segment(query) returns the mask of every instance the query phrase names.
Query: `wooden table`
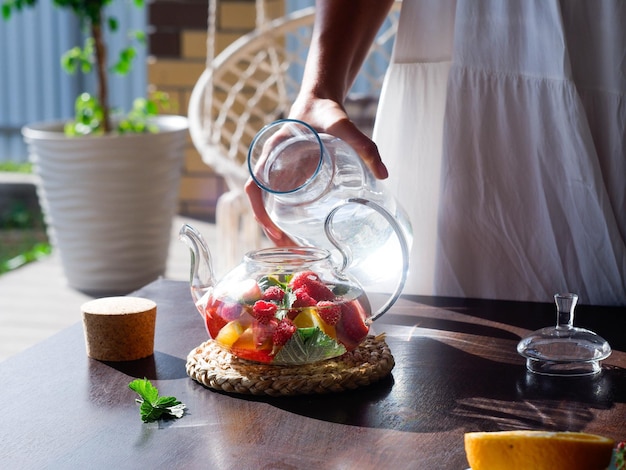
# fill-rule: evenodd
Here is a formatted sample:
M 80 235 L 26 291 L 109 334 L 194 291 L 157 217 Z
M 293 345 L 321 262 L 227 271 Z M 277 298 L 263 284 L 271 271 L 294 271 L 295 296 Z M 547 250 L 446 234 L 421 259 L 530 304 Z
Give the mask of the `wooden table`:
M 596 432 L 616 439 L 626 439 L 626 336 L 624 332 L 624 309 L 577 307 L 577 325 L 592 329 L 610 341 L 614 351 L 599 376 L 588 378 L 552 378 L 527 374 L 523 359 L 514 351 L 518 340 L 528 332 L 551 324 L 555 316 L 553 304 L 520 303 L 419 297 L 403 298 L 374 325 L 377 333 L 385 330 L 396 364 L 391 376 L 369 387 L 340 394 L 278 398 L 235 396 L 209 390 L 187 377 L 185 367 L 187 353 L 207 339 L 203 323 L 193 305 L 186 283 L 161 280 L 144 287 L 137 294 L 157 301 L 158 309 L 154 357 L 129 363 L 103 363 L 86 357 L 81 323 L 0 364 L 0 402 L 2 406 L 0 468 L 74 468 L 333 469 L 372 468 L 462 470 L 467 467 L 463 446 L 463 432 L 480 430 L 537 429 Z M 189 407 L 183 419 L 143 424 L 128 383 L 136 377 L 148 377 L 164 395 L 175 395 Z

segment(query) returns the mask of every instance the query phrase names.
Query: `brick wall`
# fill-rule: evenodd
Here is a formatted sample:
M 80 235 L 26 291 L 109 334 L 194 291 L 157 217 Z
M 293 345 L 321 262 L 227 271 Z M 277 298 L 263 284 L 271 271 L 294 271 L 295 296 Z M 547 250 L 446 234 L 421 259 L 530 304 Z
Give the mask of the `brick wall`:
M 151 28 L 149 39 L 148 80 L 150 88 L 168 92 L 177 109 L 178 114 L 186 115 L 189 97 L 196 81 L 205 69 L 206 55 L 208 0 L 154 0 L 148 6 L 148 22 Z M 227 189 L 222 179 L 203 163 L 198 153 L 189 140 L 187 145 L 184 169 L 179 200 L 179 213 L 207 220 L 214 219 L 216 199 Z M 256 7 L 255 0 L 217 0 L 216 27 L 216 55 L 237 38 L 254 28 L 256 19 Z M 267 16 L 278 17 L 283 11 L 283 0 L 266 0 Z

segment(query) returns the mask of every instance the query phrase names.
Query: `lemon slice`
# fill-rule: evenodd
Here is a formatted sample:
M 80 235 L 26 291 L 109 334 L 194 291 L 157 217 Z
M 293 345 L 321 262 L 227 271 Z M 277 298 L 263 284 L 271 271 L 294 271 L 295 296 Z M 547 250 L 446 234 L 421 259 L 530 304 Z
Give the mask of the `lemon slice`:
M 472 470 L 605 470 L 609 465 L 611 460 L 614 441 L 608 438 L 592 434 L 572 432 L 514 431 L 505 431 L 501 432 L 474 432 L 465 434 L 465 450 L 467 458 Z

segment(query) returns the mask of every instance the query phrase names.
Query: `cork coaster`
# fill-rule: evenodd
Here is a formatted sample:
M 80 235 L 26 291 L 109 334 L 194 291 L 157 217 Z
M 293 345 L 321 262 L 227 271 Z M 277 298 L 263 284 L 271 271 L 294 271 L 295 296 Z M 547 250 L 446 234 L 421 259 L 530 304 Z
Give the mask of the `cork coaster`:
M 187 374 L 193 379 L 209 388 L 226 392 L 244 394 L 276 396 L 287 396 L 331 393 L 354 389 L 372 384 L 389 374 L 395 365 L 394 359 L 383 335 L 369 337 L 356 349 L 339 357 L 312 364 L 294 366 L 270 365 L 257 363 L 237 358 L 212 340 L 208 340 L 189 353 L 186 366 Z
M 129 361 L 144 358 L 153 354 L 157 304 L 153 301 L 137 297 L 105 297 L 86 302 L 81 306 L 87 353 L 89 357 L 104 361 Z

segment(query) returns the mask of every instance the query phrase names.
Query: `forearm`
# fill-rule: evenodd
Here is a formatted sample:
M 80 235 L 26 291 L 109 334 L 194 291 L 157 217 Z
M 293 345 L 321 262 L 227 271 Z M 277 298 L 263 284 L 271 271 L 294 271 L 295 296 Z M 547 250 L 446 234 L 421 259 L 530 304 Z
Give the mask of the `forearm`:
M 310 97 L 329 99 L 342 103 L 360 69 L 372 43 L 394 0 L 316 0 L 316 19 L 302 85 L 301 93 Z

